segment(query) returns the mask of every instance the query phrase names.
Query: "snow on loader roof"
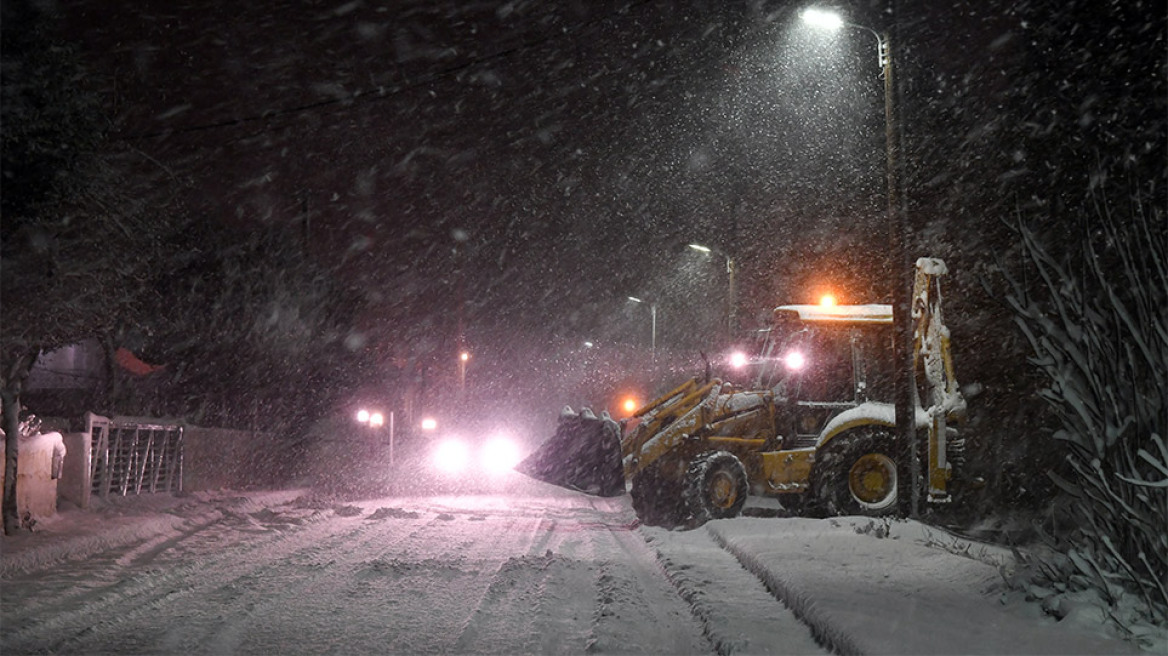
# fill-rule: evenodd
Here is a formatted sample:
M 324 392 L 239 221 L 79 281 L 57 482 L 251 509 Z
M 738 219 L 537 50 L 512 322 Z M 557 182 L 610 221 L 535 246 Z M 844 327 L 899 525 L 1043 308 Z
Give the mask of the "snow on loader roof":
M 775 314 L 790 312 L 795 312 L 801 321 L 812 322 L 869 323 L 891 324 L 893 319 L 892 314 L 892 306 L 888 304 L 844 305 L 824 305 L 796 304 L 780 306 L 774 309 Z

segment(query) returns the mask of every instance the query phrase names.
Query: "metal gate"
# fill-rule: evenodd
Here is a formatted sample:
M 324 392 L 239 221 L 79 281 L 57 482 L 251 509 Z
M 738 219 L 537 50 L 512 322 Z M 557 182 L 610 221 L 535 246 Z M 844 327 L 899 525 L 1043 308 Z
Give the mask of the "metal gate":
M 161 492 L 178 493 L 182 488 L 183 446 L 183 426 L 146 423 L 139 420 L 110 419 L 89 414 L 86 418 L 90 436 L 90 487 L 92 495 L 106 498 L 112 494 L 122 496 Z

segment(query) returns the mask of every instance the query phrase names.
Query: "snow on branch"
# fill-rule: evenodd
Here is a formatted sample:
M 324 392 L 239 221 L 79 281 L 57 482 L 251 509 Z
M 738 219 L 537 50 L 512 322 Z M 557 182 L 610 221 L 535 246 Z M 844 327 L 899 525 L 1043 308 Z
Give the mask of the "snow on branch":
M 1168 622 L 1168 535 L 1164 530 L 1164 518 L 1168 516 L 1168 451 L 1164 438 L 1168 425 L 1168 250 L 1163 211 L 1136 199 L 1124 217 L 1116 217 L 1106 199 L 1098 201 L 1080 248 L 1057 258 L 1052 247 L 1021 221 L 1017 226 L 1028 271 L 1019 276 L 1004 270 L 1015 322 L 1032 349 L 1031 363 L 1048 381 L 1041 394 L 1062 425 L 1054 437 L 1067 447 L 1068 477 L 1052 475 L 1059 488 L 1076 501 L 1077 527 L 1068 550 L 1063 582 L 1097 589 L 1112 605 L 1125 590 L 1141 595 L 1152 621 Z M 1037 275 L 1036 289 L 1026 285 L 1027 272 Z

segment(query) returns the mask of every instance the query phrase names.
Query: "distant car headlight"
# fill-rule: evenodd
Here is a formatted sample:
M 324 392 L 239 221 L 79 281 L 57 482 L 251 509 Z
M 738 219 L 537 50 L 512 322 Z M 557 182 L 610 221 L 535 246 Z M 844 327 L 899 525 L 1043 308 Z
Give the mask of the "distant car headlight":
M 467 445 L 461 440 L 453 438 L 448 438 L 439 443 L 433 453 L 433 463 L 436 469 L 444 473 L 451 474 L 460 473 L 467 469 L 470 461 L 470 451 Z
M 520 460 L 520 453 L 518 447 L 510 438 L 500 436 L 492 438 L 485 443 L 481 452 L 482 464 L 485 470 L 490 474 L 499 474 L 512 470 Z

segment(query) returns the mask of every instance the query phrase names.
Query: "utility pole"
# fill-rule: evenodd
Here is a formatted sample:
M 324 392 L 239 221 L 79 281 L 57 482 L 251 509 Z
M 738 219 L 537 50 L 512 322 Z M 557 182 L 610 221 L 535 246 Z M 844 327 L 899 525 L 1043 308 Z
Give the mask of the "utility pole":
M 904 447 L 903 453 L 909 465 L 910 517 L 919 516 L 921 467 L 918 440 L 915 424 L 915 370 L 913 324 L 911 313 L 911 293 L 914 267 L 907 249 L 907 219 L 900 188 L 900 156 L 899 125 L 896 112 L 896 86 L 894 76 L 892 38 L 886 31 L 881 38 L 881 61 L 884 79 L 886 131 L 888 219 L 889 223 L 891 260 L 894 270 L 891 275 L 894 330 L 894 371 L 896 432 Z

